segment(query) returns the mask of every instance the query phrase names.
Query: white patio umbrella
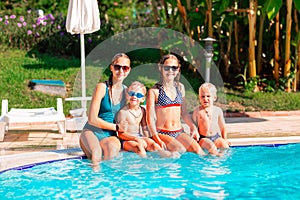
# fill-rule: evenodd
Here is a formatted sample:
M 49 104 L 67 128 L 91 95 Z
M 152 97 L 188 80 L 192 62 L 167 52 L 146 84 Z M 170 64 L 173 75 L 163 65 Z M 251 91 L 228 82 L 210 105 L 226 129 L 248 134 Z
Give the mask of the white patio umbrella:
M 80 40 L 81 62 L 81 75 L 82 93 L 82 97 L 77 98 L 73 98 L 73 100 L 81 100 L 82 107 L 84 110 L 83 116 L 86 117 L 86 100 L 87 102 L 86 93 L 85 68 L 85 51 L 84 38 L 84 34 L 92 33 L 100 29 L 100 21 L 99 10 L 97 0 L 70 0 L 69 2 L 66 23 L 66 30 L 72 34 L 80 34 Z

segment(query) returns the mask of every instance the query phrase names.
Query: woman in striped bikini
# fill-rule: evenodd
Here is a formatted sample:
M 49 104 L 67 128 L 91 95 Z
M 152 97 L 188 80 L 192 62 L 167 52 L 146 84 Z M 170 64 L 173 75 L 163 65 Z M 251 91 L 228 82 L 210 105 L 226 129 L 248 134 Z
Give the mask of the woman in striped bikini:
M 185 101 L 185 91 L 183 83 L 179 83 L 180 69 L 180 63 L 176 56 L 172 54 L 169 54 L 162 57 L 158 65 L 161 76 L 161 80 L 157 83 L 148 91 L 146 109 L 146 115 L 147 125 L 152 137 L 162 148 L 182 153 L 186 151 L 193 152 L 204 156 L 204 152 L 193 138 L 198 136 L 197 130 L 195 126 L 192 122 L 191 118 L 187 111 Z M 181 116 L 190 129 L 190 134 L 185 133 L 182 127 L 181 120 Z

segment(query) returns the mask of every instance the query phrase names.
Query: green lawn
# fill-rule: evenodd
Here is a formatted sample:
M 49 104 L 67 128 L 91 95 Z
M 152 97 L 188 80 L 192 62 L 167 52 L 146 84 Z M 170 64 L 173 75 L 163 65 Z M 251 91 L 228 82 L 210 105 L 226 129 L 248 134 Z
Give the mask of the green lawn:
M 72 97 L 72 89 L 76 76 L 80 69 L 80 60 L 76 58 L 60 58 L 47 55 L 41 55 L 33 57 L 29 57 L 25 51 L 15 50 L 8 50 L 4 52 L 0 52 L 0 75 L 1 79 L 0 90 L 0 95 L 1 99 L 9 99 L 9 108 L 31 108 L 55 106 L 57 96 L 50 95 L 31 90 L 28 86 L 29 81 L 33 79 L 45 79 L 60 80 L 64 81 L 70 90 L 67 94 Z M 272 111 L 281 110 L 300 110 L 300 93 L 287 93 L 283 92 L 271 93 L 265 93 L 261 92 L 253 93 L 241 93 L 236 91 L 225 89 L 225 93 L 220 94 L 220 103 L 229 111 L 251 111 L 268 110 Z M 68 114 L 70 109 L 74 108 L 71 102 L 64 102 L 64 110 L 65 114 Z M 188 102 L 198 102 L 197 96 L 191 94 L 191 97 L 187 91 L 187 96 Z

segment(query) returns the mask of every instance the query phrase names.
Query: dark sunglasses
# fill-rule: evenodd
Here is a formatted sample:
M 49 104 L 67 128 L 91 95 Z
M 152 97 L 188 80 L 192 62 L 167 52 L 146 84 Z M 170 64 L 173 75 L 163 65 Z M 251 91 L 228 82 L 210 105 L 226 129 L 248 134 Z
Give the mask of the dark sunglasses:
M 114 70 L 120 70 L 122 68 L 123 71 L 126 72 L 130 70 L 130 67 L 128 66 L 122 66 L 117 64 L 113 64 Z
M 132 91 L 130 91 L 129 90 L 128 95 L 132 97 L 134 96 L 138 98 L 142 98 L 145 96 L 141 93 L 137 93 Z
M 171 68 L 173 70 L 171 71 L 175 71 L 174 72 L 178 70 L 179 67 L 177 66 L 163 66 L 163 69 L 166 71 L 170 71 Z

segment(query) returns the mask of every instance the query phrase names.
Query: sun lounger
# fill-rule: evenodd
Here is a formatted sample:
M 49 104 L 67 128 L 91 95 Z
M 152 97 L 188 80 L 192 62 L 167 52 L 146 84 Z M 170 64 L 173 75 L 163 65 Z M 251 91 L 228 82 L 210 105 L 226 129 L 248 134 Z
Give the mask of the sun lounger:
M 57 98 L 57 110 L 53 107 L 45 108 L 23 109 L 15 108 L 11 108 L 8 113 L 8 100 L 2 100 L 2 111 L 0 121 L 0 132 L 0 142 L 3 141 L 4 136 L 1 140 L 1 129 L 5 132 L 12 128 L 13 129 L 30 129 L 37 128 L 46 127 L 43 125 L 51 125 L 56 124 L 60 133 L 65 137 L 66 131 L 66 119 L 63 112 L 62 98 Z

